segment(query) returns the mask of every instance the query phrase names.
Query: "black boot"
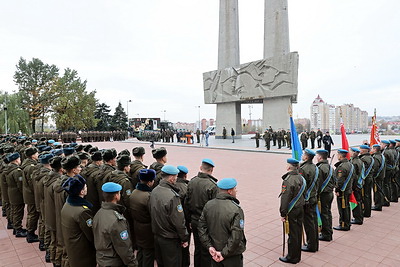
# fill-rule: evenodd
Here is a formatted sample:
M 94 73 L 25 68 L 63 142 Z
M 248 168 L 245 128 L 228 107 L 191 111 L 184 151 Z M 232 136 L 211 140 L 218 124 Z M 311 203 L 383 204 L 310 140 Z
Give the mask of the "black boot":
M 28 243 L 30 243 L 39 242 L 38 235 L 37 235 L 33 232 L 28 232 L 27 235 L 26 239 Z
M 45 259 L 46 262 L 48 263 L 52 262 L 50 260 L 50 254 L 49 250 L 46 250 Z
M 58 264 L 53 263 L 53 267 L 61 267 L 61 265 L 56 265 Z
M 22 229 L 17 229 L 16 232 L 15 237 L 19 238 L 20 237 L 27 237 L 27 233 L 26 229 L 24 229 L 20 228 Z
M 2 217 L 6 217 L 6 211 L 3 206 L 2 211 Z
M 11 222 L 9 220 L 7 224 L 7 229 L 13 229 L 13 226 Z
M 44 240 L 39 239 L 39 250 L 41 251 L 45 251 L 46 249 L 44 244 Z

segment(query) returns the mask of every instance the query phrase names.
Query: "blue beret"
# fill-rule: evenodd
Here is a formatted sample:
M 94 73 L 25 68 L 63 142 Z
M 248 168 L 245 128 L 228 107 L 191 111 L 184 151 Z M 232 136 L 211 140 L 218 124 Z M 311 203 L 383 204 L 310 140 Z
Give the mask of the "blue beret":
M 72 147 L 66 147 L 68 148 L 64 148 L 63 151 L 65 155 L 65 156 L 72 155 L 74 153 L 75 149 Z
M 56 156 L 58 156 L 64 153 L 63 150 L 64 149 L 54 149 L 53 151 L 52 149 L 52 154 Z
M 360 152 L 360 150 L 359 149 L 355 147 L 351 147 L 351 150 L 354 152 Z
M 202 163 L 205 163 L 211 165 L 213 167 L 215 167 L 215 165 L 213 161 L 210 159 L 206 158 L 202 160 Z
M 113 193 L 118 192 L 122 190 L 122 186 L 119 184 L 112 182 L 108 182 L 104 184 L 103 183 L 102 190 L 104 192 L 109 193 Z
M 161 170 L 163 172 L 170 175 L 177 175 L 179 172 L 179 170 L 175 167 L 171 165 L 164 165 Z
M 395 139 L 396 142 L 400 142 L 400 139 Z
M 379 148 L 382 147 L 378 144 L 374 144 L 373 146 L 374 148 L 379 147 Z
M 142 181 L 151 181 L 155 180 L 156 176 L 156 171 L 152 169 L 141 169 L 139 172 L 139 180 Z
M 324 149 L 320 149 L 315 152 L 320 154 L 323 153 L 328 153 L 328 151 Z
M 309 149 L 307 149 L 303 150 L 308 154 L 312 156 L 315 156 L 315 152 Z
M 13 153 L 10 154 L 6 157 L 8 162 L 11 162 L 19 158 L 20 158 L 20 154 L 17 152 Z
M 74 147 L 78 145 L 77 143 L 70 143 L 69 147 L 70 145 L 70 147 Z
M 39 156 L 39 159 L 40 163 L 45 164 L 49 164 L 50 160 L 54 157 L 54 155 L 50 153 L 46 154 L 44 154 Z
M 217 186 L 221 189 L 226 190 L 232 189 L 232 188 L 236 187 L 237 183 L 236 179 L 232 178 L 224 178 L 217 182 Z
M 53 140 L 48 140 L 49 145 L 50 144 L 54 144 L 56 142 Z
M 361 145 L 360 148 L 362 149 L 366 149 L 370 150 L 371 148 L 367 145 Z
M 299 161 L 293 158 L 288 158 L 287 161 L 287 163 L 292 164 L 299 164 Z
M 345 149 L 338 149 L 337 152 L 339 153 L 346 154 L 350 152 Z
M 385 144 L 389 144 L 391 143 L 387 140 L 382 140 L 381 142 Z
M 188 168 L 184 166 L 180 165 L 181 166 L 177 166 L 177 168 L 179 171 L 187 174 L 188 172 Z
M 77 175 L 74 177 L 69 177 L 62 185 L 63 189 L 70 195 L 79 195 L 79 194 L 84 187 L 86 183 L 86 181 L 81 175 Z
M 390 140 L 388 141 L 392 144 L 395 144 L 397 142 L 394 140 Z
M 53 145 L 56 146 L 61 145 L 61 143 L 59 142 L 54 142 Z
M 37 149 L 41 152 L 44 147 L 47 147 L 44 145 L 39 145 L 38 144 Z
M 41 152 L 46 151 L 51 151 L 52 148 L 50 146 L 46 146 L 42 148 L 41 151 Z
M 34 139 L 30 142 L 35 143 L 39 142 L 35 139 Z

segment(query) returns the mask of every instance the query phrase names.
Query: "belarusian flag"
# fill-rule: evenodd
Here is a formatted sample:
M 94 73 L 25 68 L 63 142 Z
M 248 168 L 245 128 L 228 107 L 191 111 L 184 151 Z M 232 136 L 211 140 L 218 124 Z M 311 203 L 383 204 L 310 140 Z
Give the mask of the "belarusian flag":
M 374 144 L 378 144 L 380 143 L 380 139 L 378 129 L 378 127 L 376 123 L 376 108 L 374 111 L 374 116 L 372 118 L 371 134 L 370 137 L 370 146 L 371 148 Z
M 351 210 L 352 210 L 357 207 L 358 203 L 355 197 L 353 192 L 352 192 L 349 198 L 349 203 Z
M 342 149 L 344 149 L 348 151 L 349 151 L 349 154 L 348 152 L 346 156 L 350 161 L 350 156 L 349 146 L 347 138 L 345 129 L 344 124 L 342 120 L 342 117 L 341 119 L 341 133 L 342 145 Z

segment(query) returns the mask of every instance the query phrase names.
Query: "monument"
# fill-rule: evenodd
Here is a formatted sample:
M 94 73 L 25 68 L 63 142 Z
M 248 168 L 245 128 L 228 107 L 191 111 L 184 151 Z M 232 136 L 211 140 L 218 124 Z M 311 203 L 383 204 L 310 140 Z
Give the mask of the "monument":
M 289 36 L 287 0 L 265 0 L 264 50 L 264 59 L 240 65 L 239 52 L 238 0 L 220 0 L 219 33 L 218 70 L 203 73 L 204 91 L 204 99 L 206 104 L 217 104 L 216 131 L 216 138 L 222 138 L 222 127 L 226 128 L 229 134 L 232 127 L 239 138 L 241 134 L 241 104 L 252 103 L 263 103 L 263 125 L 264 129 L 270 125 L 275 129 L 289 129 L 289 118 L 288 109 L 291 104 L 297 102 L 298 56 L 296 52 L 290 53 L 289 44 Z

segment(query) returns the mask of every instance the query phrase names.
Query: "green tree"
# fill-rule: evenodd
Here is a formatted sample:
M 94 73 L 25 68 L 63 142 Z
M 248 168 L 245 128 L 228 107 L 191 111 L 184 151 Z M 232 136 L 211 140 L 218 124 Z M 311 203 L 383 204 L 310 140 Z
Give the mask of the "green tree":
M 127 115 L 125 112 L 123 107 L 122 106 L 121 102 L 120 101 L 118 105 L 116 108 L 113 117 L 112 115 L 111 126 L 111 130 L 124 130 L 127 128 L 128 118 L 127 120 Z
M 63 76 L 57 80 L 56 86 L 56 91 L 61 93 L 57 99 L 53 101 L 52 110 L 53 111 L 52 116 L 56 123 L 58 129 L 65 130 L 91 129 L 96 125 L 98 120 L 93 116 L 96 109 L 96 103 L 97 101 L 95 97 L 96 91 L 86 92 L 86 86 L 87 82 L 86 80 L 82 82 L 76 70 L 73 70 L 66 68 Z
M 105 103 L 100 103 L 102 104 L 97 104 L 96 107 L 95 117 L 98 121 L 97 125 L 95 129 L 95 130 L 100 131 L 106 131 L 110 130 L 110 128 L 112 116 L 109 114 L 111 110 L 109 106 Z
M 0 92 L 1 113 L 0 114 L 0 129 L 2 133 L 5 133 L 5 116 L 7 111 L 7 119 L 8 133 L 16 133 L 20 130 L 26 134 L 30 134 L 31 129 L 30 128 L 30 123 L 29 114 L 22 108 L 21 103 L 21 97 L 18 93 L 10 94 L 4 92 Z
M 35 123 L 37 119 L 42 119 L 42 131 L 45 118 L 45 116 L 49 113 L 52 102 L 59 96 L 54 86 L 58 79 L 59 70 L 56 66 L 43 63 L 40 59 L 34 58 L 28 62 L 23 58 L 21 57 L 16 67 L 17 69 L 14 75 L 14 82 L 18 85 L 22 107 L 28 112 L 31 124 L 32 132 L 35 132 Z

